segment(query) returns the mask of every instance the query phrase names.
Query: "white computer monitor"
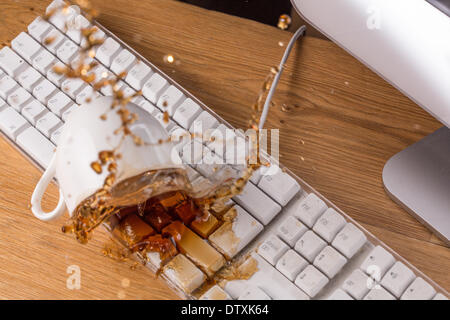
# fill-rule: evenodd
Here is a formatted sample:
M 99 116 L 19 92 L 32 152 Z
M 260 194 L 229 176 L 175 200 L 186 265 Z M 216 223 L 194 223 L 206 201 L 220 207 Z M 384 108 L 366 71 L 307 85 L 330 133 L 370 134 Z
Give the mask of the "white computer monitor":
M 386 190 L 391 197 L 431 229 L 446 242 L 450 244 L 450 78 L 450 0 L 291 0 L 294 7 L 305 20 L 324 34 L 390 83 L 446 126 L 410 147 L 395 155 L 387 162 L 383 172 L 383 179 Z

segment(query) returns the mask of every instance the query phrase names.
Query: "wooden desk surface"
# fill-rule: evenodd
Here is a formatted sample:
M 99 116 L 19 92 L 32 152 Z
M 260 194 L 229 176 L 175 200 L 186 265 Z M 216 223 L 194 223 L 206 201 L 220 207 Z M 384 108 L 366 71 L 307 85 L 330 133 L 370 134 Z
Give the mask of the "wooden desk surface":
M 384 191 L 381 178 L 382 166 L 391 156 L 440 127 L 438 122 L 353 58 L 331 42 L 307 37 L 294 51 L 275 98 L 278 107 L 271 109 L 267 127 L 281 128 L 281 148 L 282 162 L 370 231 L 446 289 L 450 291 L 450 250 L 424 227 L 392 201 Z M 92 0 L 101 13 L 100 22 L 163 70 L 235 126 L 244 128 L 250 113 L 250 108 L 270 67 L 278 64 L 284 49 L 278 42 L 287 43 L 291 34 L 269 26 L 167 0 Z M 4 140 L 0 140 L 0 298 L 40 298 L 95 299 L 108 298 L 167 299 L 176 297 L 161 281 L 153 279 L 144 267 L 132 272 L 127 265 L 110 261 L 99 253 L 106 234 L 97 231 L 96 238 L 84 247 L 59 231 L 64 220 L 48 223 L 35 220 L 28 207 L 32 191 L 41 173 Z M 33 0 L 9 0 L 0 2 L 0 44 L 7 43 L 20 33 L 51 1 Z M 68 290 L 66 286 L 68 265 L 78 265 L 81 269 L 81 290 Z M 51 185 L 44 204 L 49 208 L 57 203 L 57 188 Z M 172 53 L 180 64 L 165 64 L 163 56 Z M 289 111 L 282 111 L 282 104 L 289 106 Z

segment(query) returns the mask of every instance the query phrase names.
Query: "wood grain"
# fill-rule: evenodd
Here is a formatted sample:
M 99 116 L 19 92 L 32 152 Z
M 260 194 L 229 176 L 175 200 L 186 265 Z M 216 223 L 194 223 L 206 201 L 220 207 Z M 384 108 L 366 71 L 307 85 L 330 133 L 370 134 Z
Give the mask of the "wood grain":
M 329 41 L 306 37 L 296 48 L 289 62 L 275 98 L 276 106 L 271 112 L 267 127 L 281 129 L 281 150 L 282 162 L 370 231 L 446 289 L 450 290 L 450 250 L 424 227 L 392 201 L 384 191 L 381 178 L 382 167 L 391 156 L 439 128 L 441 124 L 360 63 Z M 181 84 L 236 127 L 244 128 L 250 113 L 250 108 L 270 67 L 277 64 L 284 50 L 290 34 L 269 26 L 168 0 L 112 0 L 106 1 L 92 0 L 101 13 L 99 21 Z M 0 140 L 0 298 L 63 299 L 113 299 L 118 298 L 167 299 L 176 297 L 160 280 L 149 278 L 149 272 L 142 268 L 132 272 L 128 265 L 110 261 L 99 254 L 106 235 L 101 231 L 97 232 L 94 240 L 84 247 L 59 231 L 63 220 L 47 223 L 41 222 L 32 217 L 28 205 L 32 191 L 41 173 L 2 139 Z M 37 16 L 41 14 L 49 1 L 35 0 L 7 1 L 0 2 L 0 43 L 7 44 Z M 66 289 L 67 267 L 73 264 L 80 266 L 82 274 L 81 290 Z M 44 203 L 49 208 L 56 204 L 57 188 L 51 185 Z M 166 64 L 163 57 L 170 52 L 179 63 Z M 122 287 L 122 279 L 130 279 L 130 287 Z

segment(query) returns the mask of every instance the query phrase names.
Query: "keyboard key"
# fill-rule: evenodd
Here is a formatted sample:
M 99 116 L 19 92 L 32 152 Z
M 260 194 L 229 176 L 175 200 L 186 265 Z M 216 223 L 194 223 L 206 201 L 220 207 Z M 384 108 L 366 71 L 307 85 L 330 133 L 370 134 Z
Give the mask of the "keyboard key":
M 34 127 L 30 127 L 17 136 L 17 144 L 21 147 L 34 159 L 44 168 L 47 168 L 53 156 L 55 146 L 38 131 Z
M 192 261 L 205 273 L 210 277 L 222 267 L 225 263 L 224 257 L 220 254 L 211 246 L 183 224 L 181 221 L 175 221 L 163 229 L 163 234 L 171 235 L 177 246 L 177 249 Z
M 141 97 L 137 97 L 139 98 L 135 101 L 133 102 L 135 103 L 140 107 L 149 113 L 154 116 L 158 115 L 161 112 L 156 107 L 147 100 Z
M 289 249 L 278 261 L 275 267 L 288 278 L 293 282 L 297 276 L 309 263 L 302 257 L 293 250 Z
M 417 277 L 406 290 L 401 297 L 401 300 L 430 300 L 435 296 L 436 292 L 436 291 L 433 287 L 420 277 Z
M 157 102 L 161 94 L 165 89 L 168 85 L 168 82 L 162 76 L 157 73 L 154 73 L 150 78 L 144 85 L 142 90 L 144 95 L 150 102 L 155 103 Z
M 318 254 L 314 261 L 314 265 L 321 271 L 330 279 L 334 277 L 342 268 L 347 262 L 347 259 L 338 252 L 333 248 L 329 246 L 327 246 Z
M 298 240 L 308 229 L 305 225 L 292 216 L 287 216 L 284 220 L 277 228 L 277 235 L 290 246 L 293 247 Z
M 253 174 L 250 180 L 250 181 L 256 185 L 258 184 L 262 177 L 261 170 L 265 167 L 263 167 L 259 168 L 257 171 L 256 170 Z
M 40 17 L 37 17 L 28 27 L 28 31 L 31 36 L 39 42 L 42 43 L 45 38 L 46 34 L 50 31 L 51 27 L 51 25 Z
M 373 283 L 366 274 L 364 274 L 361 270 L 357 269 L 346 279 L 343 285 L 343 289 L 348 293 L 354 298 L 358 300 L 362 299 L 368 292 L 372 287 Z
M 239 266 L 238 271 L 241 274 L 253 274 L 248 280 L 232 280 L 225 283 L 224 289 L 232 298 L 237 299 L 248 288 L 252 286 L 258 287 L 268 294 L 273 300 L 308 300 L 309 297 L 276 269 L 256 253 L 252 253 L 243 264 Z
M 62 115 L 73 102 L 72 101 L 67 95 L 60 91 L 57 92 L 57 93 L 50 98 L 47 105 L 49 109 L 59 117 L 63 116 Z
M 212 129 L 217 128 L 219 124 L 218 120 L 207 111 L 201 111 L 201 112 L 195 120 L 194 120 L 189 129 L 189 131 L 201 139 L 206 131 Z
M 33 100 L 26 105 L 25 106 L 22 110 L 22 114 L 33 126 L 37 123 L 36 122 L 42 115 L 48 111 L 38 100 Z
M 55 26 L 62 31 L 63 31 L 67 28 L 67 24 L 71 21 L 77 13 L 73 6 L 69 6 L 62 1 L 53 1 L 47 8 L 47 13 L 52 12 L 49 21 Z M 55 10 L 57 11 L 50 11 Z
M 173 116 L 176 110 L 185 98 L 184 94 L 177 88 L 171 84 L 164 92 L 158 100 L 157 105 L 158 108 L 163 111 L 167 111 L 171 117 Z
M 30 126 L 30 125 L 25 118 L 21 116 L 18 112 L 11 107 L 7 107 L 7 108 L 0 112 L 0 129 L 8 136 L 13 140 L 16 140 L 17 136 L 23 131 Z
M 295 284 L 312 298 L 316 296 L 323 288 L 329 281 L 325 275 L 324 275 L 312 265 L 308 265 L 297 277 L 295 281 Z
M 51 135 L 51 141 L 56 145 L 58 145 L 59 140 L 64 127 L 64 125 L 60 125 Z
M 188 98 L 178 107 L 173 116 L 173 119 L 182 127 L 188 130 L 190 126 L 194 120 L 201 112 L 202 111 L 199 105 L 192 100 L 193 99 Z
M 224 223 L 209 237 L 209 241 L 229 259 L 233 258 L 238 253 L 263 230 L 263 226 L 246 212 L 246 211 L 239 206 L 236 205 L 226 214 Z
M 72 41 L 68 39 L 57 49 L 56 54 L 59 59 L 66 64 L 68 64 L 72 62 L 76 58 L 79 53 L 79 47 Z
M 72 112 L 79 106 L 75 104 L 71 104 L 73 105 L 69 106 L 67 110 L 63 112 L 62 117 L 61 117 L 63 121 L 67 121 L 67 119 Z
M 204 220 L 197 219 L 192 222 L 190 226 L 193 230 L 203 238 L 207 238 L 210 234 L 216 230 L 219 225 L 219 222 L 215 216 L 211 214 L 210 213 L 207 219 L 208 220 L 202 221 Z M 190 182 L 191 180 L 192 176 L 191 178 L 190 176 Z M 193 180 L 196 178 L 192 179 Z
M 46 76 L 47 72 L 59 61 L 48 51 L 46 50 L 42 50 L 33 58 L 32 63 L 33 67 Z
M 175 126 L 175 122 L 169 118 L 166 122 L 166 120 L 164 114 L 161 112 L 157 112 L 155 116 L 154 114 L 155 117 L 166 131 L 168 132 Z
M 201 164 L 202 158 L 204 153 L 202 149 L 206 147 L 198 141 L 196 140 L 192 140 L 182 148 L 182 156 L 183 162 L 187 164 L 196 165 Z
M 250 286 L 239 296 L 238 300 L 271 300 L 271 299 L 264 291 L 259 288 L 255 286 Z
M 337 233 L 345 226 L 346 222 L 344 218 L 332 208 L 328 208 L 325 212 L 314 225 L 313 230 L 329 243 L 333 240 Z
M 8 97 L 7 101 L 9 105 L 15 109 L 16 111 L 20 112 L 25 105 L 32 99 L 32 97 L 29 92 L 22 88 L 23 87 L 19 87 L 11 93 Z
M 280 206 L 259 189 L 251 183 L 247 183 L 242 193 L 234 197 L 235 201 L 260 221 L 263 225 L 267 225 L 281 210 Z
M 299 239 L 295 245 L 295 250 L 308 260 L 308 261 L 312 263 L 321 250 L 326 247 L 326 242 L 323 240 L 313 232 L 309 230 Z
M 271 235 L 259 246 L 257 252 L 270 263 L 275 266 L 279 258 L 290 248 L 286 244 L 275 235 Z
M 179 254 L 163 267 L 163 273 L 176 285 L 180 288 L 186 293 L 189 294 L 202 285 L 206 278 L 202 271 L 195 266 L 191 261 L 182 254 Z
M 299 192 L 301 188 L 297 181 L 289 175 L 277 167 L 278 169 L 274 175 L 264 175 L 258 184 L 258 188 L 259 187 L 282 206 L 284 206 Z
M 17 87 L 17 82 L 13 80 L 10 76 L 5 76 L 1 78 L 0 79 L 0 97 L 6 101 L 10 93 L 14 91 Z
M 380 246 L 376 246 L 370 253 L 361 265 L 361 269 L 369 275 L 373 277 L 378 274 L 381 278 L 387 271 L 395 262 L 395 258 L 386 250 Z M 379 281 L 382 279 L 375 279 Z
M 128 84 L 136 90 L 141 90 L 146 82 L 150 77 L 152 73 L 152 72 L 151 68 L 142 62 L 139 61 L 139 62 L 134 65 L 128 73 L 125 80 Z
M 64 64 L 62 62 L 58 62 L 54 64 L 54 66 L 49 68 L 47 72 L 47 79 L 57 86 L 62 88 L 62 84 L 66 79 L 65 75 L 63 74 L 56 73 L 54 70 L 54 68 L 59 68 L 64 67 Z
M 48 112 L 38 119 L 36 123 L 36 128 L 43 133 L 46 137 L 50 138 L 51 135 L 55 129 L 59 127 L 62 123 L 60 119 L 57 116 L 50 112 Z
M 87 85 L 83 80 L 76 78 L 71 78 L 63 81 L 61 88 L 63 91 L 65 93 L 73 99 L 76 99 L 76 97 Z
M 155 115 L 159 114 L 159 110 L 152 104 L 147 100 L 143 99 L 141 101 L 136 104 L 151 114 L 155 116 Z M 141 96 L 140 98 L 142 98 Z
M 83 52 L 77 52 L 75 56 L 68 64 L 71 67 L 75 69 L 81 67 L 79 66 L 83 64 L 86 65 L 90 65 L 94 62 L 98 64 L 100 64 L 96 61 L 93 60 L 95 59 L 89 56 L 90 55 L 85 56 L 81 53 Z
M 122 49 L 118 55 L 117 56 L 112 62 L 111 66 L 111 70 L 117 75 L 123 72 L 128 72 L 133 65 L 136 61 L 136 57 L 129 51 L 126 49 Z
M 106 79 L 107 80 L 113 78 L 113 74 L 110 71 L 100 64 L 98 64 L 95 68 L 88 73 L 89 74 L 95 74 L 95 79 L 94 83 L 97 83 L 101 81 Z
M 367 239 L 363 232 L 351 223 L 347 223 L 345 227 L 340 231 L 332 242 L 332 246 L 334 247 L 343 254 L 349 259 L 366 243 Z
M 247 163 L 246 159 L 249 159 L 248 156 L 249 155 L 248 148 L 249 145 L 245 139 L 240 136 L 236 136 L 230 139 L 226 139 L 225 155 L 224 155 L 226 163 L 232 165 L 246 165 Z M 275 195 L 273 193 L 271 196 Z
M 223 159 L 216 155 L 211 150 L 206 147 L 203 148 L 204 156 L 203 154 L 202 164 L 199 164 L 196 168 L 202 175 L 208 178 L 212 178 L 216 175 L 227 177 L 231 177 L 236 175 L 236 171 L 232 168 L 228 166 L 223 166 Z
M 398 298 L 399 298 L 408 286 L 416 278 L 413 272 L 401 262 L 397 261 L 389 270 L 383 278 L 382 277 L 381 285 Z
M 75 43 L 80 44 L 82 36 L 81 35 L 81 30 L 84 29 L 88 28 L 90 26 L 90 22 L 85 17 L 81 15 L 77 15 L 73 20 L 73 23 L 69 24 L 67 33 L 66 34 L 68 37 L 72 39 Z
M 5 101 L 1 98 L 0 99 L 0 111 L 1 111 L 7 107 L 8 106 Z
M 40 73 L 33 68 L 32 67 L 28 67 L 22 72 L 21 72 L 17 78 L 17 80 L 22 87 L 27 90 L 31 92 L 37 84 L 37 83 L 43 79 L 43 78 Z
M 94 99 L 98 97 L 99 95 L 91 86 L 87 85 L 86 85 L 83 90 L 78 93 L 76 97 L 76 103 L 82 105 L 80 104 L 84 104 L 89 99 L 93 100 Z
M 42 48 L 40 44 L 34 40 L 31 36 L 24 32 L 21 32 L 16 38 L 12 40 L 11 45 L 14 51 L 15 51 L 23 58 L 30 63 L 31 63 L 32 59 L 38 52 L 41 48 Z
M 115 40 L 111 38 L 107 38 L 103 44 L 98 48 L 96 54 L 96 58 L 101 62 L 107 67 L 110 67 L 112 62 L 114 59 L 118 54 L 120 50 L 120 44 L 115 41 Z
M 53 94 L 56 90 L 56 86 L 46 79 L 44 79 L 40 82 L 39 82 L 33 90 L 33 94 L 35 98 L 36 98 L 42 103 L 47 106 L 49 98 L 53 95 Z
M 199 298 L 199 300 L 232 300 L 230 296 L 221 288 L 217 285 L 215 285 L 212 287 Z
M 118 85 L 119 85 L 121 90 L 122 90 L 125 97 L 129 97 L 135 94 L 137 92 L 125 83 L 126 82 L 120 81 Z M 133 98 L 136 99 L 137 97 Z
M 56 13 L 56 11 L 65 8 L 67 5 L 68 4 L 64 1 L 66 0 L 54 0 L 47 6 L 46 10 L 46 14 Z
M 220 124 L 218 127 L 212 130 L 209 130 L 204 133 L 203 139 L 196 138 L 197 140 L 202 141 L 207 144 L 209 148 L 219 155 L 223 157 L 225 154 L 226 145 L 229 140 L 234 141 L 236 136 L 233 130 L 231 130 L 226 126 L 224 124 Z
M 435 300 L 448 300 L 448 298 L 442 294 L 440 293 L 439 293 L 432 299 Z
M 27 67 L 27 63 L 9 47 L 5 46 L 0 51 L 0 68 L 1 68 L 9 75 L 14 78 L 18 76 L 22 70 L 26 68 Z
M 310 193 L 304 200 L 300 202 L 295 204 L 293 209 L 294 210 L 294 215 L 309 227 L 312 228 L 315 223 L 319 217 L 323 214 L 327 207 L 323 200 L 322 200 L 312 193 Z
M 181 155 L 182 155 L 182 153 L 183 149 L 186 145 L 191 143 L 191 141 L 189 133 L 185 130 L 178 126 L 174 126 L 169 133 L 172 142 L 176 151 Z
M 344 291 L 341 289 L 337 289 L 329 296 L 327 300 L 354 300 L 353 298 Z
M 97 27 L 95 26 L 96 31 L 93 33 L 91 37 L 94 39 L 98 41 L 103 40 L 103 42 L 106 38 L 106 34 L 101 30 Z M 81 47 L 85 48 L 87 43 L 87 41 L 84 37 L 82 40 L 81 38 Z M 99 45 L 95 45 L 93 49 L 95 50 L 96 49 L 100 46 Z
M 67 39 L 60 31 L 53 27 L 51 27 L 51 29 L 48 33 L 44 39 L 43 45 L 48 49 L 51 53 L 56 54 L 57 50 Z
M 364 297 L 364 300 L 395 300 L 397 299 L 386 290 L 380 286 L 378 288 L 374 288 L 370 290 L 368 294 Z

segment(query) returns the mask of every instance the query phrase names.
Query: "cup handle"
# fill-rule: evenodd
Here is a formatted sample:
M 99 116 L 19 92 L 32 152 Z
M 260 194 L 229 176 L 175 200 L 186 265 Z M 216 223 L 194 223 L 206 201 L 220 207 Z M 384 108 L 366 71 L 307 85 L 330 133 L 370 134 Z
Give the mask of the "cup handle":
M 66 209 L 64 198 L 61 189 L 59 191 L 59 199 L 58 203 L 56 207 L 53 211 L 47 213 L 42 210 L 41 203 L 42 198 L 47 188 L 47 187 L 54 177 L 56 172 L 56 152 L 52 158 L 48 167 L 43 174 L 41 178 L 37 184 L 31 198 L 31 209 L 34 216 L 43 221 L 48 221 L 54 219 L 58 217 L 64 213 Z

